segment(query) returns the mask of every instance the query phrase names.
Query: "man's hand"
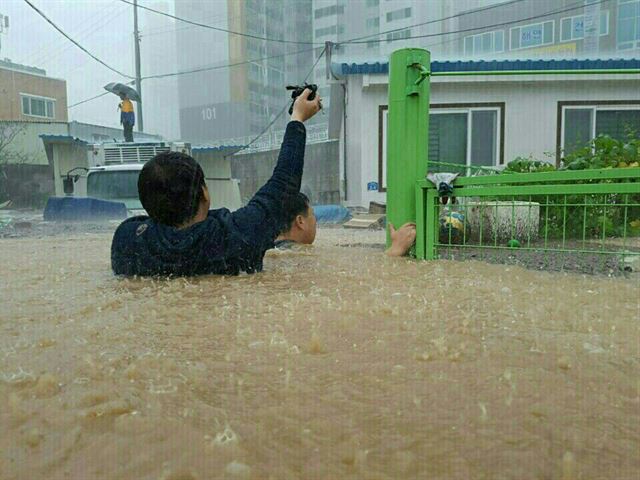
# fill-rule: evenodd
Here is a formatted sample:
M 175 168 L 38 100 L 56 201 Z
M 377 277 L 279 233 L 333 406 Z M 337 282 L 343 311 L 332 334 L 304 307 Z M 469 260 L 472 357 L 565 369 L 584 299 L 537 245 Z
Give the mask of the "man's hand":
M 385 253 L 389 256 L 404 256 L 415 242 L 416 236 L 416 225 L 413 223 L 405 223 L 400 229 L 396 230 L 393 224 L 389 223 L 389 226 L 391 238 L 391 246 Z
M 314 116 L 321 108 L 321 99 L 317 91 L 315 98 L 311 101 L 307 99 L 311 93 L 311 90 L 307 88 L 303 92 L 295 101 L 293 107 L 293 112 L 291 116 L 291 121 L 297 121 L 304 122 Z

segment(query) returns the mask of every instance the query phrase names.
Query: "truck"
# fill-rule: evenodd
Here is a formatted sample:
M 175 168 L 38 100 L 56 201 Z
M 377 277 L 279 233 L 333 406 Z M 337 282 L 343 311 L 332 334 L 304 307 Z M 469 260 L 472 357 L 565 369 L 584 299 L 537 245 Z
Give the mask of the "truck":
M 174 151 L 191 154 L 191 147 L 189 143 L 179 142 L 157 142 L 152 143 L 107 143 L 90 145 L 88 153 L 88 169 L 86 182 L 87 196 L 98 199 L 124 203 L 130 216 L 145 214 L 138 195 L 137 180 L 140 172 L 144 164 L 158 153 Z
M 43 213 L 44 221 L 98 221 L 123 219 L 129 216 L 146 214 L 139 199 L 137 183 L 140 172 L 145 163 L 159 153 L 173 151 L 191 154 L 191 147 L 189 143 L 177 142 L 138 142 L 134 143 L 106 143 L 89 145 L 86 155 L 86 160 L 74 166 L 64 174 L 62 182 L 64 196 L 50 197 Z
M 234 210 L 242 205 L 238 180 L 231 178 L 230 156 L 240 147 L 201 147 L 194 152 L 190 144 L 185 142 L 136 142 L 134 143 L 111 143 L 93 144 L 86 147 L 77 147 L 74 153 L 65 148 L 59 150 L 52 158 L 62 178 L 60 184 L 56 184 L 56 196 L 49 198 L 44 214 L 46 220 L 57 221 L 78 221 L 113 220 L 130 216 L 146 214 L 138 197 L 137 181 L 143 165 L 158 153 L 172 151 L 195 155 L 205 174 L 205 181 L 211 196 L 211 208 L 220 208 L 224 207 Z

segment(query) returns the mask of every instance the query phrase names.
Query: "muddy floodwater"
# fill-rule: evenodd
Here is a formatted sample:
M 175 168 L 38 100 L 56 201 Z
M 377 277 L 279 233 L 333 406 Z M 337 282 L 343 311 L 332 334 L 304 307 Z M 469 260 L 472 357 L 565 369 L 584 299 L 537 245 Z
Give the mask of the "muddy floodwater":
M 279 479 L 637 479 L 640 471 L 640 299 L 638 277 L 618 279 L 536 271 L 478 262 L 423 262 L 386 258 L 379 247 L 383 234 L 321 229 L 315 247 L 287 253 L 269 253 L 263 274 L 249 276 L 162 280 L 114 278 L 109 270 L 110 233 L 0 239 L 0 479 L 129 479 L 180 480 L 228 478 Z

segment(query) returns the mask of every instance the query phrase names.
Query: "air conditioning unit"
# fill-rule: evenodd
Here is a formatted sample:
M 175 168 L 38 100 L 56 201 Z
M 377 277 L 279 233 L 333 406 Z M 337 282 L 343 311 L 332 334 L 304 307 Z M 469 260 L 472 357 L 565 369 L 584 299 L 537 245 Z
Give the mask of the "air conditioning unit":
M 89 151 L 89 166 L 92 167 L 128 164 L 134 164 L 145 163 L 159 153 L 173 151 L 191 154 L 191 144 L 182 142 L 149 142 L 145 143 L 139 142 L 129 143 L 104 143 L 91 145 Z

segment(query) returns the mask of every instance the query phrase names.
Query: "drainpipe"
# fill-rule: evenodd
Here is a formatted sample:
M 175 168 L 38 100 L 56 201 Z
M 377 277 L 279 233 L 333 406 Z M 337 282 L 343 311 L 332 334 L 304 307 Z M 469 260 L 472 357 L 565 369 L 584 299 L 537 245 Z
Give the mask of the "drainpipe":
M 343 179 L 344 201 L 346 202 L 348 199 L 347 167 L 347 104 L 347 94 L 346 81 L 342 84 L 343 94 Z

